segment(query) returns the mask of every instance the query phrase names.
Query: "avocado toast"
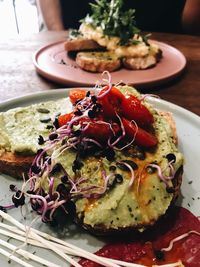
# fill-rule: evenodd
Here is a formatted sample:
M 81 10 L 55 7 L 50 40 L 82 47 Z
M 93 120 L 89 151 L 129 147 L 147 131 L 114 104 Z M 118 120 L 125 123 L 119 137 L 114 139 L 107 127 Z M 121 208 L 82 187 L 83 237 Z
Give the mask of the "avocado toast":
M 109 82 L 108 86 L 89 91 L 81 90 L 72 90 L 69 96 L 73 106 L 67 113 L 59 116 L 55 119 L 51 133 L 44 136 L 39 133 L 37 139 L 40 148 L 37 152 L 29 172 L 29 178 L 30 188 L 23 187 L 22 195 L 30 198 L 32 208 L 42 215 L 43 221 L 60 223 L 57 216 L 61 211 L 62 219 L 72 216 L 75 221 L 94 233 L 101 234 L 130 229 L 137 229 L 141 231 L 147 227 L 154 224 L 161 216 L 165 214 L 170 206 L 174 201 L 179 191 L 181 180 L 183 157 L 176 147 L 171 117 L 159 112 L 150 105 L 144 96 L 140 95 L 135 89 L 128 86 L 112 86 Z M 18 199 L 14 197 L 14 204 L 18 205 Z

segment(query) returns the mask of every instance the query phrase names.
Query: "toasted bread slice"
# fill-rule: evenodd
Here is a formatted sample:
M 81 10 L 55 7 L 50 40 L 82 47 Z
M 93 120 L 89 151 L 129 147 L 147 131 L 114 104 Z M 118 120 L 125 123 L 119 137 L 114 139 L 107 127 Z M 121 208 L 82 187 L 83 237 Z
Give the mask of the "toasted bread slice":
M 78 39 L 67 39 L 69 40 L 65 41 L 64 46 L 65 50 L 69 52 L 72 51 L 76 51 L 91 50 L 95 50 L 101 48 L 98 43 L 93 40 L 81 38 L 76 38 Z
M 129 69 L 136 70 L 141 70 L 150 68 L 155 66 L 160 60 L 162 56 L 162 51 L 160 50 L 158 50 L 158 52 L 154 54 L 150 54 L 144 57 L 135 57 L 125 58 L 122 60 L 124 67 Z
M 11 176 L 20 179 L 22 179 L 23 175 L 27 176 L 27 173 L 29 169 L 34 158 L 34 156 L 30 156 L 18 154 L 14 154 L 10 152 L 5 152 L 1 155 L 0 160 L 0 172 Z
M 102 72 L 106 70 L 110 72 L 114 71 L 120 68 L 121 66 L 121 61 L 114 53 L 110 52 L 81 52 L 77 54 L 76 58 L 76 62 L 80 68 L 90 72 Z

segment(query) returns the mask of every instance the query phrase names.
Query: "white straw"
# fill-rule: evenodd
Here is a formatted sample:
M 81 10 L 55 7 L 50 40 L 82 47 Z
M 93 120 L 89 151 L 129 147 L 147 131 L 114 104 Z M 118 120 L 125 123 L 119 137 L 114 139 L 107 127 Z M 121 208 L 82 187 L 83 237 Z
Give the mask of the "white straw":
M 30 228 L 29 231 L 30 236 L 34 238 L 39 241 L 47 247 L 59 255 L 71 264 L 76 267 L 81 267 L 81 265 L 79 264 L 67 255 L 65 254 L 60 250 L 49 242 L 48 242 L 43 238 L 37 234 L 33 231 L 33 228 Z M 26 231 L 26 227 L 9 215 L 4 212 L 0 210 L 0 216 L 1 216 L 5 219 L 9 221 L 15 225 L 19 228 L 25 231 Z
M 18 263 L 22 265 L 22 266 L 29 267 L 33 267 L 35 266 L 31 265 L 28 263 L 15 256 L 10 254 L 10 253 L 6 251 L 1 248 L 0 249 L 0 254 L 1 254 Z
M 44 265 L 50 267 L 60 267 L 59 265 L 55 264 L 44 259 L 29 252 L 25 250 L 21 249 L 19 249 L 15 246 L 11 244 L 4 241 L 5 240 L 0 240 L 0 245 L 1 245 L 10 249 L 13 250 L 20 255 L 21 255 L 28 260 L 31 259 Z M 10 254 L 9 258 L 10 258 L 13 256 Z

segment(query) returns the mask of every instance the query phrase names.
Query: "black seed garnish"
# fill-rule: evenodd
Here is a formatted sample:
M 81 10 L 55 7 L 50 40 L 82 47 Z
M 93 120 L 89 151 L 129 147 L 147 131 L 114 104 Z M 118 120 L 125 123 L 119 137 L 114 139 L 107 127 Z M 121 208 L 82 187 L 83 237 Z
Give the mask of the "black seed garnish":
M 64 206 L 65 208 L 68 212 L 71 217 L 74 217 L 76 214 L 76 207 L 73 201 L 69 201 L 65 203 Z
M 164 252 L 160 250 L 155 250 L 154 253 L 157 260 L 163 261 L 165 259 L 164 254 Z
M 34 165 L 31 166 L 31 171 L 36 174 L 39 174 L 41 170 L 42 169 L 38 166 Z
M 65 184 L 69 181 L 68 177 L 69 179 L 68 175 L 65 174 L 65 175 L 61 177 L 61 182 Z
M 167 194 L 168 193 L 175 193 L 176 189 L 175 191 L 175 188 L 171 187 L 166 187 Z
M 69 191 L 63 183 L 62 183 L 58 185 L 56 189 L 56 191 L 60 193 L 60 197 L 64 199 L 67 199 L 69 196 Z
M 172 161 L 174 164 L 176 161 L 176 156 L 172 153 L 170 153 L 166 155 L 166 157 L 169 163 L 170 162 Z
M 123 182 L 123 178 L 122 175 L 118 174 L 116 174 L 115 177 L 116 182 L 120 184 Z
M 58 136 L 58 134 L 54 133 L 53 133 L 49 135 L 49 140 L 53 140 L 57 138 Z
M 80 170 L 82 168 L 84 164 L 80 161 L 78 160 L 74 160 L 72 167 L 73 172 L 76 172 L 76 170 Z
M 121 169 L 127 171 L 131 171 L 129 169 L 125 164 L 129 164 L 127 165 L 130 165 L 133 170 L 134 170 L 138 169 L 138 165 L 133 161 L 131 160 L 123 160 L 119 162 L 117 162 L 117 167 Z M 126 163 L 124 164 L 122 163 Z
M 38 140 L 38 144 L 41 145 L 45 143 L 45 142 L 44 138 L 40 135 L 39 134 Z
M 92 95 L 94 96 L 91 96 L 91 101 L 95 104 L 97 100 L 96 96 Z
M 53 125 L 47 125 L 46 128 L 47 129 L 49 130 L 54 128 Z
M 111 170 L 113 173 L 116 169 L 116 166 L 112 165 L 109 167 L 110 172 Z
M 92 119 L 95 118 L 95 112 L 93 110 L 89 110 L 88 113 L 88 117 Z
M 105 150 L 104 153 L 103 153 L 108 161 L 113 161 L 115 157 L 115 153 L 113 149 L 109 148 Z
M 91 96 L 90 95 L 90 91 L 87 91 L 86 96 L 87 97 Z
M 81 110 L 78 109 L 73 113 L 77 116 L 81 116 L 83 114 Z
M 59 127 L 59 125 L 58 118 L 55 118 L 54 122 L 53 123 L 54 126 L 57 130 Z
M 40 113 L 47 114 L 51 112 L 47 109 L 45 108 L 39 108 L 36 110 Z
M 18 190 L 15 195 L 12 196 L 12 200 L 16 208 L 19 206 L 21 206 L 25 204 L 25 197 L 23 192 L 22 195 L 20 190 Z
M 43 152 L 43 149 L 42 148 L 37 150 L 37 155 L 38 155 Z
M 12 192 L 15 192 L 16 190 L 16 185 L 12 184 L 11 183 L 9 187 Z
M 47 118 L 45 119 L 40 119 L 40 122 L 43 123 L 47 123 L 51 121 L 51 118 Z
M 61 171 L 62 169 L 62 165 L 60 163 L 56 163 L 53 167 L 50 173 L 50 175 L 54 175 L 56 173 Z

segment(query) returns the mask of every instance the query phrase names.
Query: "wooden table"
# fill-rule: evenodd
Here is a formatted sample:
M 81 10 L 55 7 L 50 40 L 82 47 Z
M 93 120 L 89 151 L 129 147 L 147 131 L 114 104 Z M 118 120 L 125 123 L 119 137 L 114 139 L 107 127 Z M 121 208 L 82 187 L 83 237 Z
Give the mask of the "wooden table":
M 41 47 L 49 43 L 66 39 L 67 32 L 63 31 L 64 32 L 44 32 L 26 37 L 20 37 L 7 40 L 0 40 L 0 102 L 16 97 L 39 91 L 43 91 L 51 89 L 65 87 L 61 85 L 54 83 L 43 78 L 36 73 L 32 59 L 33 53 Z M 178 78 L 167 84 L 163 85 L 158 88 L 154 88 L 147 92 L 159 95 L 161 98 L 181 106 L 199 115 L 200 115 L 200 37 L 183 35 L 172 34 L 154 33 L 152 38 L 169 44 L 180 50 L 185 56 L 187 60 L 187 67 L 184 73 Z

